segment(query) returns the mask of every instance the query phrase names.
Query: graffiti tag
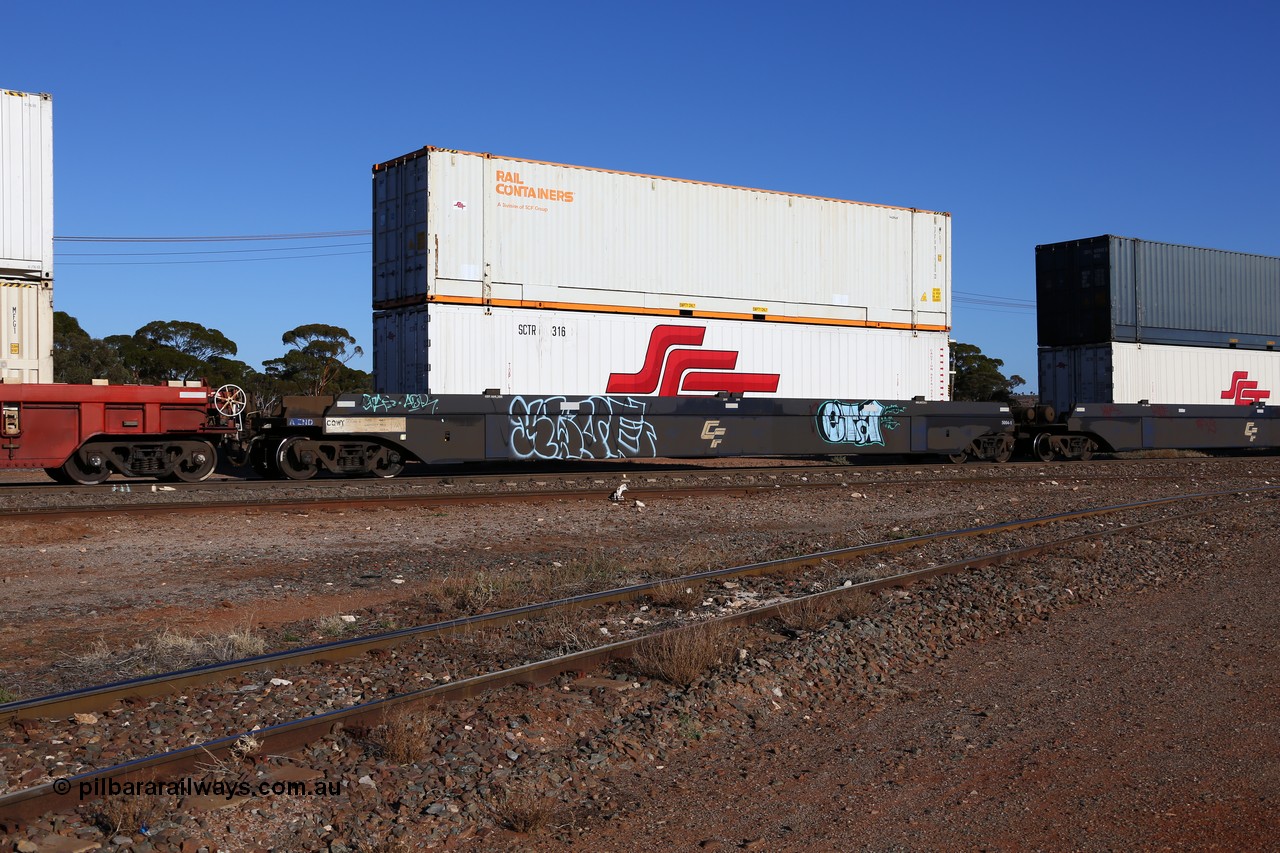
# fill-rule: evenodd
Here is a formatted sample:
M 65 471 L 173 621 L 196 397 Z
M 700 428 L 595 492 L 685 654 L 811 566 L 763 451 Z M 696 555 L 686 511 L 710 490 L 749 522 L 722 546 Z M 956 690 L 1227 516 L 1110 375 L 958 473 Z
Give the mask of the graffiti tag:
M 430 413 L 434 413 L 439 403 L 439 399 L 433 399 L 428 395 L 421 394 L 387 395 L 376 393 L 362 395 L 362 409 L 367 412 L 383 412 L 400 409 L 410 412 L 424 411 Z
M 564 396 L 527 399 L 519 396 L 512 399 L 509 409 L 510 445 L 515 458 L 549 460 L 620 458 L 626 457 L 656 456 L 656 428 L 645 419 L 646 404 L 635 399 L 594 396 L 580 400 L 575 411 L 563 411 L 561 404 L 568 402 Z
M 825 402 L 819 407 L 816 420 L 819 435 L 828 443 L 852 444 L 860 446 L 885 444 L 883 431 L 896 429 L 900 423 L 892 416 L 906 410 L 902 406 L 882 404 L 873 400 L 856 404 L 832 400 Z

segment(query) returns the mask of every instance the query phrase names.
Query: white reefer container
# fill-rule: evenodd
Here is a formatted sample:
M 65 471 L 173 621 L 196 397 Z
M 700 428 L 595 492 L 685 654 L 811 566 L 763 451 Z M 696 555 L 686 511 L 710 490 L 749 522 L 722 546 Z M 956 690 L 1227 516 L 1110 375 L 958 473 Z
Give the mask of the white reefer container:
M 710 395 L 724 390 L 753 396 L 948 399 L 948 338 L 946 333 L 714 319 L 667 318 L 628 314 L 492 307 L 488 311 L 474 306 L 444 304 L 395 309 L 374 314 L 374 369 L 376 390 L 383 393 L 476 394 L 549 394 Z
M 477 393 L 487 387 L 510 393 L 601 393 L 610 373 L 635 371 L 650 347 L 655 326 L 693 324 L 705 329 L 705 350 L 739 353 L 736 370 L 778 375 L 777 391 L 747 390 L 781 396 L 878 395 L 946 399 L 946 343 L 950 322 L 950 218 L 948 214 L 428 148 L 374 169 L 374 239 L 375 383 L 383 392 Z M 710 379 L 697 376 L 693 382 L 660 383 L 658 388 L 696 394 Z
M 1063 413 L 1076 404 L 1103 403 L 1134 403 L 1204 405 L 1251 405 L 1280 403 L 1280 352 L 1261 350 L 1110 342 L 1102 344 L 1040 349 L 1039 354 L 1040 400 Z
M 36 383 L 53 381 L 53 360 L 52 356 L 53 322 L 52 288 L 30 283 L 0 279 L 0 380 Z
M 53 277 L 52 112 L 52 101 L 49 95 L 0 90 L 0 279 L 51 284 Z

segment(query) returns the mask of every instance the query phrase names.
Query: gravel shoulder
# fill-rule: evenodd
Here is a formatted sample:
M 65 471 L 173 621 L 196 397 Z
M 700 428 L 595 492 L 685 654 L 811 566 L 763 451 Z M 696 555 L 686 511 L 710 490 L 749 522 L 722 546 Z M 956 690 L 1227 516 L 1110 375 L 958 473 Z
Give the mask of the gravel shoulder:
M 1145 588 L 1095 606 L 1070 609 L 1048 621 L 957 649 L 944 660 L 911 673 L 901 684 L 904 700 L 874 707 L 835 695 L 820 715 L 780 714 L 750 736 L 679 753 L 660 772 L 616 780 L 616 797 L 638 808 L 589 829 L 585 846 L 602 851 L 631 849 L 637 837 L 660 849 L 850 850 L 939 849 L 1109 850 L 1120 849 L 1272 850 L 1280 848 L 1280 611 L 1274 591 L 1275 530 L 1261 530 L 1242 552 L 1195 566 L 1185 582 L 1168 588 Z M 560 849 L 559 841 L 535 849 Z
M 478 850 L 635 850 L 637 845 L 673 850 L 1126 849 L 1280 849 L 1280 605 L 1273 594 L 1274 556 L 1280 543 L 1271 497 L 1245 502 L 1183 526 L 1123 533 L 1093 545 L 881 595 L 869 614 L 816 631 L 753 628 L 721 669 L 684 690 L 619 669 L 534 690 L 512 689 L 430 713 L 414 736 L 418 758 L 394 760 L 380 732 L 341 732 L 287 760 L 264 752 L 241 769 L 257 776 L 287 768 L 342 783 L 337 798 L 273 797 L 204 806 L 175 800 L 157 809 L 151 834 L 102 832 L 89 805 L 77 816 L 40 821 L 23 835 L 29 846 L 51 834 L 142 853 L 230 850 L 407 850 L 441 846 Z M 324 512 L 265 512 L 0 525 L 12 562 L 0 575 L 0 685 L 33 691 L 67 678 L 106 680 L 81 654 L 94 643 L 120 649 L 163 630 L 206 635 L 246 626 L 273 647 L 314 641 L 322 618 L 354 613 L 356 630 L 431 622 L 431 590 L 445 577 L 496 580 L 593 553 L 605 554 L 632 575 L 724 565 L 1149 497 L 1280 481 L 1280 459 L 1197 461 L 1180 480 L 1089 478 L 1089 469 L 1055 466 L 1015 484 L 883 483 L 742 497 L 685 498 L 648 505 L 556 500 L 534 505 Z M 523 787 L 546 800 L 549 817 L 527 835 L 501 829 L 509 792 Z

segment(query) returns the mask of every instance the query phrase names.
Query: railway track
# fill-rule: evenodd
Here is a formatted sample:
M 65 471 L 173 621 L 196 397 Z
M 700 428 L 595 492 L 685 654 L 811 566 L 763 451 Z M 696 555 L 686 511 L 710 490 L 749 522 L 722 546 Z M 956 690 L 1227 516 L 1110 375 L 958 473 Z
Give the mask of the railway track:
M 1034 462 L 986 465 L 845 466 L 830 464 L 714 468 L 686 465 L 677 467 L 619 466 L 575 472 L 460 473 L 389 480 L 320 479 L 303 481 L 217 480 L 196 484 L 158 484 L 147 481 L 76 487 L 16 484 L 0 485 L 0 520 L 58 519 L 117 514 L 194 513 L 251 509 L 337 509 L 560 500 L 599 499 L 626 482 L 628 499 L 720 494 L 751 494 L 785 487 L 794 488 L 987 483 L 1050 476 L 1059 479 L 1099 482 L 1126 480 L 1155 481 L 1193 479 L 1195 470 L 1214 466 L 1215 459 L 1196 458 L 1175 460 L 1112 460 L 1098 465 L 1094 463 Z
M 80 713 L 76 709 L 103 709 L 127 696 L 157 696 L 236 673 L 270 667 L 273 673 L 291 673 L 283 668 L 364 656 L 363 660 L 397 654 L 392 650 L 428 636 L 464 635 L 516 622 L 526 630 L 539 617 L 558 610 L 605 607 L 650 596 L 663 586 L 742 585 L 750 578 L 795 574 L 779 588 L 763 589 L 747 599 L 760 606 L 729 608 L 714 618 L 729 625 L 772 618 L 785 608 L 800 606 L 804 601 L 879 590 L 946 573 L 1032 556 L 1052 548 L 1222 510 L 1232 502 L 1273 492 L 1277 486 L 1172 497 L 915 537 L 660 580 L 488 614 L 245 661 L 5 706 L 0 711 L 8 721 Z M 665 631 L 689 630 L 670 621 L 636 632 L 636 636 L 540 661 L 506 661 L 496 658 L 474 662 L 467 677 L 416 689 L 403 686 L 391 695 L 263 728 L 254 738 L 269 738 L 272 752 L 287 751 L 339 724 L 371 726 L 391 709 L 410 702 L 452 700 L 506 684 L 543 682 L 566 670 L 586 670 L 607 660 L 627 656 L 659 628 Z M 829 568 L 839 562 L 913 549 L 938 548 L 976 537 L 994 545 L 1000 536 L 1025 529 L 1071 526 L 1123 515 L 1127 521 L 1063 536 L 1059 531 L 1034 544 L 992 548 L 958 559 L 943 559 L 945 552 L 934 553 L 930 566 L 900 570 L 881 564 L 870 571 L 888 576 L 854 580 L 848 571 L 838 574 L 846 579 L 834 588 L 812 591 L 805 584 L 832 582 Z M 139 779 L 154 773 L 169 775 L 191 769 L 202 758 L 232 756 L 245 732 L 228 732 L 203 743 L 76 774 L 67 785 L 98 779 Z M 55 781 L 0 797 L 0 815 L 13 820 L 66 805 L 68 793 L 59 794 Z M 1213 505 L 1176 516 L 1167 511 L 1191 502 L 1207 502 Z

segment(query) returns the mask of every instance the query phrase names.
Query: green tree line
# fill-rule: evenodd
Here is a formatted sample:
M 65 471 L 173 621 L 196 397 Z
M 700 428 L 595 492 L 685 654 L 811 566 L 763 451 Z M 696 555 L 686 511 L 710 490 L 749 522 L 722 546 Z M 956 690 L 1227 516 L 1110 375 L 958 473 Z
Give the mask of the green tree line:
M 959 401 L 1010 401 L 1015 387 L 1025 384 L 1025 380 L 1017 374 L 1007 377 L 1002 372 L 1003 360 L 984 355 L 977 346 L 956 341 L 951 347 L 952 368 L 954 372 L 952 384 L 952 399 Z
M 242 387 L 249 395 L 252 408 L 266 410 L 284 395 L 317 395 L 372 391 L 371 374 L 349 366 L 350 361 L 364 352 L 345 328 L 323 324 L 304 324 L 282 334 L 281 344 L 286 348 L 280 357 L 265 361 L 261 371 L 236 358 L 238 345 L 218 330 L 187 321 L 152 321 L 130 335 L 114 335 L 99 339 L 88 335 L 73 316 L 59 310 L 54 315 L 54 382 L 88 384 L 95 379 L 105 379 L 114 384 L 155 384 L 173 380 L 202 380 L 214 387 L 230 383 Z

